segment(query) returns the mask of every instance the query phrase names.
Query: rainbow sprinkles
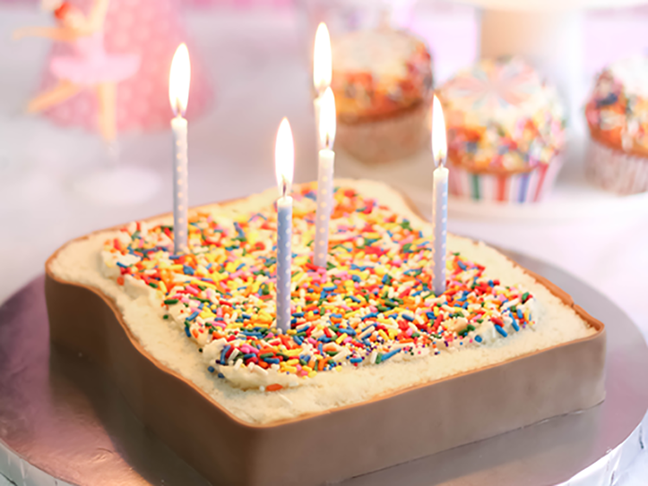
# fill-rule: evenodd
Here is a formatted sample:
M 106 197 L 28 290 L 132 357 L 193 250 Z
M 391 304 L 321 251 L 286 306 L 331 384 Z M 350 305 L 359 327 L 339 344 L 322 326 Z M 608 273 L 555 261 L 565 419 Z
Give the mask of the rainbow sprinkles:
M 532 328 L 535 300 L 523 287 L 501 285 L 499 281 L 483 278 L 484 268 L 454 252 L 447 260 L 447 291 L 438 297 L 431 290 L 431 248 L 429 236 L 411 226 L 406 218 L 351 188 L 337 187 L 331 223 L 329 264 L 327 270 L 312 265 L 316 195 L 316 185 L 307 184 L 296 187 L 294 198 L 291 330 L 284 334 L 277 330 L 275 318 L 276 212 L 272 204 L 253 212 L 213 214 L 196 212 L 189 221 L 189 253 L 177 256 L 173 254 L 173 227 L 161 224 L 132 223 L 103 245 L 103 274 L 123 286 L 133 297 L 148 294 L 162 310 L 163 317 L 180 326 L 202 354 L 211 373 L 239 388 L 271 391 L 306 384 L 318 373 L 338 370 L 342 367 L 376 366 L 390 360 L 406 360 L 460 350 L 464 347 L 496 345 L 508 336 Z

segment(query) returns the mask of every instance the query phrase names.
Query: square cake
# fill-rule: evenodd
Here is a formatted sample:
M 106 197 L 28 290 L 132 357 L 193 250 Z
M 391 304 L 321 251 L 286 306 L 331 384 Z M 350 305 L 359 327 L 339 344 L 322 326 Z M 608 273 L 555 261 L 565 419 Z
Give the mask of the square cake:
M 596 405 L 604 399 L 605 329 L 556 286 L 520 267 L 490 246 L 457 236 L 448 236 L 447 291 L 437 296 L 431 289 L 431 228 L 396 191 L 381 183 L 362 180 L 337 180 L 331 222 L 329 268 L 312 265 L 315 208 L 315 184 L 303 184 L 294 189 L 291 329 L 282 334 L 275 321 L 276 190 L 239 200 L 196 208 L 190 214 L 188 253 L 174 256 L 172 218 L 166 215 L 91 234 L 66 244 L 47 261 L 46 291 L 52 341 L 77 352 L 84 352 L 104 365 L 139 418 L 176 452 L 214 484 L 267 485 L 315 485 L 356 476 Z

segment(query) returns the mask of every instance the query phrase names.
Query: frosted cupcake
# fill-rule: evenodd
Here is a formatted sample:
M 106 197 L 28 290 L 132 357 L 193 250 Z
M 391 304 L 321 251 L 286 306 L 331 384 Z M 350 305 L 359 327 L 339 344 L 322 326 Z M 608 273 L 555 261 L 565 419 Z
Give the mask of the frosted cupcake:
M 406 31 L 381 28 L 373 30 L 362 30 L 344 34 L 332 39 L 332 54 L 333 64 L 332 87 L 335 95 L 338 121 L 336 142 L 351 154 L 364 162 L 384 162 L 409 156 L 428 144 L 430 137 L 430 104 L 433 80 L 430 55 L 423 41 Z
M 637 56 L 619 61 L 604 69 L 597 79 L 593 92 L 586 106 L 586 116 L 590 131 L 591 139 L 586 162 L 586 171 L 589 178 L 598 185 L 608 190 L 623 194 L 631 194 L 648 191 L 648 56 Z
M 520 56 L 511 58 L 484 59 L 467 69 L 462 70 L 440 88 L 439 97 L 443 105 L 448 128 L 448 162 L 450 169 L 449 189 L 452 194 L 473 199 L 514 203 L 539 202 L 549 191 L 561 166 L 561 153 L 565 139 L 565 110 L 554 87 L 550 85 L 527 63 Z

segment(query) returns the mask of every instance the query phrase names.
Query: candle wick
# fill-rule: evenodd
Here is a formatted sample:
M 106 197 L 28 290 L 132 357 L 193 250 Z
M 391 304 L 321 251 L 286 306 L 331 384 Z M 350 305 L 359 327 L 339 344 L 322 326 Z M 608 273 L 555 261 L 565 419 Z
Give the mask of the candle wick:
M 179 119 L 183 118 L 183 113 L 182 106 L 180 101 L 177 97 L 176 99 L 173 108 L 175 118 Z

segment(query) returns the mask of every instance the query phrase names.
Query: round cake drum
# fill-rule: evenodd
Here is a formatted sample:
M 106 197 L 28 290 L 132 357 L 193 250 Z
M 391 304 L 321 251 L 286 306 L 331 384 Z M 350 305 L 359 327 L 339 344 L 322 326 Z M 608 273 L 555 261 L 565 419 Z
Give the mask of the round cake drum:
M 176 456 L 138 421 L 126 405 L 118 390 L 95 365 L 83 356 L 71 355 L 50 346 L 43 277 L 39 277 L 0 307 L 0 485 L 4 475 L 16 485 L 36 486 L 73 484 L 80 486 L 184 485 L 208 485 L 207 481 Z M 453 486 L 483 484 L 542 486 L 564 482 L 592 464 L 598 464 L 584 473 L 598 476 L 569 484 L 611 484 L 611 479 L 636 457 L 642 440 L 640 424 L 648 408 L 648 383 L 643 375 L 648 367 L 648 349 L 640 333 L 626 315 L 605 297 L 569 275 L 549 265 L 518 254 L 506 253 L 514 260 L 554 282 L 565 290 L 592 315 L 606 324 L 608 336 L 606 389 L 607 397 L 602 404 L 583 412 L 555 418 L 499 436 L 346 481 L 348 485 L 407 485 L 440 484 Z M 408 440 L 404 436 L 393 440 Z

